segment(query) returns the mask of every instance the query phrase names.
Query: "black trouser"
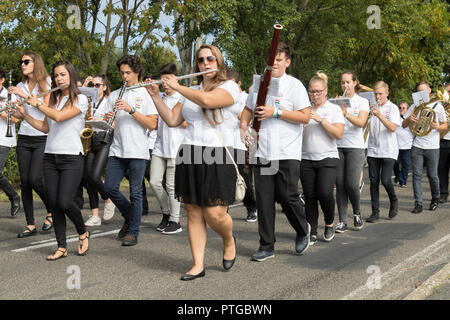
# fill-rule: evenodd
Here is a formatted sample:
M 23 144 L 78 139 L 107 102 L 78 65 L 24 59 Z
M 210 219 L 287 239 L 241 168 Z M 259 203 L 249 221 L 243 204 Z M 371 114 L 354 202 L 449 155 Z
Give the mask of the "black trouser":
M 8 197 L 11 202 L 13 199 L 18 197 L 18 195 L 8 180 L 2 173 L 7 160 L 9 155 L 10 147 L 2 146 L 0 146 L 0 189 L 2 189 Z
M 386 191 L 390 200 L 391 206 L 398 200 L 395 191 L 394 185 L 392 181 L 391 177 L 393 173 L 393 168 L 396 160 L 389 158 L 380 158 L 368 157 L 367 159 L 369 167 L 370 188 L 371 198 L 372 213 L 379 214 L 379 188 L 380 180 Z
M 46 188 L 53 219 L 56 238 L 59 247 L 63 248 L 67 248 L 66 237 L 66 214 L 74 224 L 79 235 L 84 234 L 86 230 L 82 216 L 81 211 L 75 203 L 74 200 L 77 189 L 80 184 L 83 174 L 84 160 L 82 155 L 66 155 L 44 154 L 44 173 L 46 184 Z
M 260 238 L 260 250 L 273 251 L 275 242 L 275 201 L 280 203 L 289 222 L 296 232 L 298 236 L 305 236 L 308 231 L 307 221 L 304 210 L 300 203 L 298 188 L 298 183 L 300 175 L 300 161 L 296 160 L 282 160 L 275 162 L 271 162 L 267 165 L 263 165 L 259 163 L 254 165 L 254 172 L 256 195 L 256 205 L 258 212 L 258 226 Z M 275 168 L 278 162 L 278 169 L 275 174 L 264 174 L 269 166 Z
M 16 150 L 20 176 L 22 200 L 27 223 L 27 225 L 34 225 L 35 223 L 34 219 L 33 198 L 32 190 L 34 189 L 43 202 L 49 214 L 51 211 L 47 197 L 47 193 L 43 181 L 43 160 L 45 147 L 47 136 L 31 136 L 19 135 Z
M 319 216 L 318 203 L 319 202 L 323 212 L 326 225 L 332 225 L 334 221 L 335 211 L 335 202 L 333 190 L 333 186 L 336 181 L 338 162 L 338 158 L 327 158 L 319 161 L 303 160 L 302 159 L 300 167 L 300 176 L 303 189 L 303 193 L 305 198 L 305 211 L 307 220 L 311 226 L 311 234 L 317 235 L 318 217 Z
M 440 185 L 440 197 L 446 199 L 448 198 L 449 192 L 448 188 L 449 182 L 450 160 L 450 140 L 440 139 L 440 153 L 438 167 L 438 174 Z
M 247 170 L 245 163 L 245 157 L 248 152 L 240 149 L 235 149 L 236 153 L 236 158 L 235 160 L 238 165 L 239 172 L 243 178 L 247 187 L 245 195 L 242 201 L 248 212 L 252 211 L 256 209 L 256 199 L 254 190 L 253 185 L 253 168 L 251 165 Z

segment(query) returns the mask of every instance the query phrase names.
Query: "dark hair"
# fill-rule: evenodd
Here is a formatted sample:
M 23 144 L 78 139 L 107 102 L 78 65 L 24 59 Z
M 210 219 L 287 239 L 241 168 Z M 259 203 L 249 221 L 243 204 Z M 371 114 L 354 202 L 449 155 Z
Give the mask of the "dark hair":
M 360 82 L 358 78 L 358 77 L 355 72 L 350 70 L 346 70 L 340 74 L 340 79 L 342 79 L 342 76 L 345 74 L 350 74 L 352 76 L 352 80 L 357 82 L 357 85 L 355 87 L 355 92 L 358 93 L 361 89 Z
M 64 66 L 69 73 L 70 79 L 69 89 L 70 91 L 68 100 L 65 105 L 69 104 L 69 103 L 73 106 L 78 100 L 77 96 L 81 93 L 77 86 L 77 79 L 78 77 L 74 67 L 70 62 L 66 61 L 58 61 L 53 65 L 51 73 L 51 88 L 56 88 L 57 86 L 54 77 L 54 72 L 56 68 L 60 66 Z M 61 89 L 56 91 L 52 92 L 50 97 L 49 106 L 55 108 L 58 102 L 58 98 L 61 93 Z
M 284 53 L 286 58 L 287 59 L 291 59 L 292 55 L 291 57 L 290 47 L 285 43 L 281 42 L 278 45 L 276 50 L 276 54 Z
M 177 74 L 177 67 L 175 63 L 169 63 L 164 65 L 159 69 L 159 73 L 160 77 L 162 75 L 172 74 L 176 76 Z
M 241 76 L 239 72 L 233 69 L 227 69 L 226 74 L 227 72 L 227 79 L 229 80 L 233 80 L 237 83 L 241 81 Z
M 98 74 L 92 77 L 95 78 L 102 78 L 102 81 L 106 89 L 104 89 L 104 93 L 103 93 L 105 97 L 108 97 L 111 91 L 110 86 L 109 80 L 105 74 Z
M 145 80 L 150 79 L 152 80 L 156 79 L 156 76 L 152 74 L 146 74 L 148 75 L 144 76 L 143 81 L 147 81 Z
M 0 80 L 2 78 L 6 78 L 6 75 L 4 70 L 0 67 Z
M 116 65 L 120 72 L 120 66 L 124 64 L 129 66 L 132 70 L 133 72 L 138 73 L 138 78 L 142 78 L 141 77 L 143 73 L 143 67 L 140 60 L 138 56 L 125 55 L 117 61 Z

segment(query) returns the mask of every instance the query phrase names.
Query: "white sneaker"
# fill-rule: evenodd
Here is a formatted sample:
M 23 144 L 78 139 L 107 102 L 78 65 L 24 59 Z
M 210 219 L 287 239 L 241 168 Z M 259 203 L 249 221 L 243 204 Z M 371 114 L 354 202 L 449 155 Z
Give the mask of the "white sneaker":
M 103 215 L 103 219 L 106 221 L 108 221 L 112 219 L 114 215 L 115 211 L 115 206 L 113 202 L 111 201 L 107 202 L 105 202 Z
M 101 226 L 101 218 L 97 216 L 93 215 L 91 215 L 89 219 L 85 222 L 85 226 L 91 227 L 94 226 Z

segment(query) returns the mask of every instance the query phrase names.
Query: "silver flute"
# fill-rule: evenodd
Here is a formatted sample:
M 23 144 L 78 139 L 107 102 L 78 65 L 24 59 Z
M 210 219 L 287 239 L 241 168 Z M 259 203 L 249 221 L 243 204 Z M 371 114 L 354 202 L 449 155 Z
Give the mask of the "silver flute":
M 192 78 L 209 73 L 215 72 L 219 71 L 216 69 L 212 69 L 206 71 L 194 73 L 186 75 L 176 77 L 177 80 L 180 80 Z M 129 90 L 137 88 L 144 87 L 155 84 L 161 84 L 162 82 L 162 80 L 152 80 L 148 82 L 141 82 L 135 85 L 127 87 L 126 90 Z

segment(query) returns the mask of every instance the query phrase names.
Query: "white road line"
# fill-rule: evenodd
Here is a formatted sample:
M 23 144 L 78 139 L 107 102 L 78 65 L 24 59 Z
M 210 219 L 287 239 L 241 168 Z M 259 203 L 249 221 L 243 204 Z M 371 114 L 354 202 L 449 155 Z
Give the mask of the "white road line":
M 51 239 L 43 240 L 29 243 L 32 245 L 44 243 L 50 242 L 54 242 L 56 240 L 53 238 Z M 67 236 L 67 239 L 75 238 L 79 236 L 77 235 L 71 235 Z M 92 235 L 97 234 L 101 232 L 100 230 L 96 230 L 91 232 Z
M 407 271 L 418 265 L 423 265 L 426 260 L 432 255 L 436 252 L 440 250 L 444 247 L 449 244 L 450 238 L 450 234 L 445 237 L 439 240 L 433 244 L 427 247 L 423 250 L 408 258 L 401 263 L 386 272 L 382 272 L 381 277 L 382 283 L 389 283 L 406 271 Z M 343 300 L 352 300 L 356 299 L 359 300 L 364 299 L 371 293 L 373 293 L 373 290 L 368 288 L 366 284 L 353 291 L 349 294 L 340 299 Z
M 23 252 L 40 248 L 53 246 L 57 244 L 56 240 L 52 239 L 51 240 L 47 240 L 36 242 L 34 243 L 40 243 L 38 244 L 29 246 L 22 248 L 11 250 L 11 252 Z M 112 234 L 116 234 L 121 229 L 116 229 L 118 230 L 107 231 L 109 232 L 96 233 L 92 232 L 91 238 L 93 238 L 105 236 Z M 67 243 L 78 241 L 78 235 L 73 235 L 75 236 L 68 236 L 67 239 Z M 45 242 L 43 243 L 40 242 Z

